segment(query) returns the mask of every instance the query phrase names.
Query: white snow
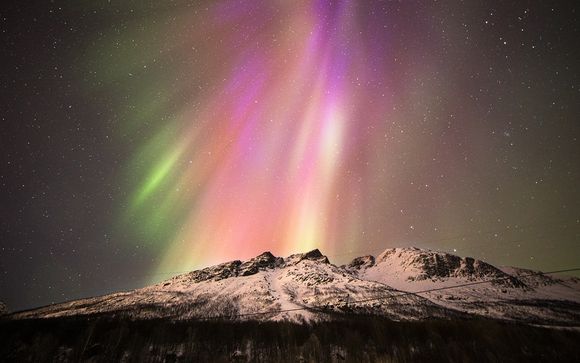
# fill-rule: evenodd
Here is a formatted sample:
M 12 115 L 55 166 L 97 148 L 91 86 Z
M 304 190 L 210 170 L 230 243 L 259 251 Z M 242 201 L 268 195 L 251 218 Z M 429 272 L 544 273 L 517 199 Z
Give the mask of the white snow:
M 528 276 L 531 271 L 510 267 L 497 268 L 480 261 L 414 248 L 386 250 L 375 259 L 371 257 L 361 258 L 362 263 L 338 267 L 329 263 L 318 251 L 295 255 L 283 260 L 266 253 L 246 262 L 235 261 L 177 276 L 164 282 L 141 289 L 98 297 L 73 301 L 13 314 L 12 318 L 53 317 L 82 314 L 109 313 L 124 314 L 134 318 L 168 317 L 174 319 L 211 319 L 218 318 L 252 320 L 285 320 L 298 322 L 334 319 L 336 313 L 360 313 L 381 315 L 396 320 L 413 320 L 434 317 L 453 317 L 465 313 L 527 322 L 537 324 L 580 325 L 580 279 L 542 276 Z M 489 283 L 416 294 L 421 291 L 490 280 L 499 277 L 506 283 Z

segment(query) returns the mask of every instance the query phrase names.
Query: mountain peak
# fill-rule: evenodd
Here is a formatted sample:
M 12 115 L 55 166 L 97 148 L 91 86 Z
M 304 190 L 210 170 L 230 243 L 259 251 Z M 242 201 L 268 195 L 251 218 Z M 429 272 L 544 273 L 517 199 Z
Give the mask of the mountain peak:
M 238 275 L 247 276 L 255 274 L 262 270 L 271 269 L 278 267 L 283 264 L 283 259 L 279 257 L 274 256 L 271 252 L 267 251 L 249 260 L 242 263 L 239 267 Z
M 469 257 L 461 257 L 450 253 L 412 247 L 407 247 L 403 248 L 397 248 L 387 249 L 376 258 L 376 264 L 389 265 L 399 271 L 405 271 L 410 274 L 409 279 L 417 281 L 446 279 L 451 277 L 460 278 L 471 280 L 483 278 L 496 279 L 503 279 L 496 283 L 502 285 L 508 285 L 512 287 L 527 287 L 524 283 L 516 278 L 508 275 L 499 269 L 483 261 Z
M 277 256 L 274 256 L 270 251 L 266 251 L 261 254 L 255 257 L 256 259 L 261 258 L 259 259 L 266 258 L 274 258 Z
M 375 265 L 375 257 L 371 255 L 366 255 L 368 256 L 364 256 L 358 257 L 354 259 L 347 265 L 345 267 L 350 270 L 359 270 L 369 268 Z
M 324 257 L 322 253 L 321 253 L 319 249 L 314 249 L 304 254 L 304 257 L 308 259 L 316 259 L 322 257 Z
M 401 255 L 405 254 L 406 255 L 411 255 L 431 253 L 435 251 L 428 249 L 424 249 L 412 246 L 410 247 L 405 247 L 389 248 L 385 250 L 377 256 L 377 262 L 392 255 L 397 255 L 395 254 Z
M 298 263 L 304 260 L 308 260 L 320 262 L 326 264 L 330 263 L 327 257 L 322 254 L 319 249 L 315 249 L 305 253 L 294 254 L 289 256 L 285 259 L 285 265 L 293 265 Z

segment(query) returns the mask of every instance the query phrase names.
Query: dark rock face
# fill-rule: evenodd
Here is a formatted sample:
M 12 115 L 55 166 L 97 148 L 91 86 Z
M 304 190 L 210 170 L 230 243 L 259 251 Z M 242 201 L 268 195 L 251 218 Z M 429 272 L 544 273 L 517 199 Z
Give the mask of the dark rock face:
M 355 258 L 351 263 L 345 266 L 348 270 L 358 270 L 367 268 L 371 267 L 375 265 L 375 260 L 374 256 L 369 255 L 367 256 L 363 256 Z
M 304 258 L 309 259 L 316 259 L 324 256 L 322 254 L 318 249 L 314 249 L 314 250 L 308 252 L 304 254 Z
M 464 258 L 455 255 L 443 253 L 432 252 L 418 254 L 412 263 L 420 266 L 424 272 L 417 277 L 417 280 L 421 280 L 454 277 L 463 277 L 469 280 L 485 280 L 498 279 L 495 284 L 513 287 L 525 287 L 524 283 L 516 278 L 507 274 L 493 266 L 485 262 L 468 257 Z
M 267 269 L 272 269 L 283 265 L 284 260 L 280 257 L 276 257 L 269 252 L 265 252 L 256 257 L 244 262 L 237 260 L 191 272 L 190 276 L 193 282 L 198 282 L 210 280 L 218 281 L 227 278 L 241 276 L 249 276 Z
M 427 279 L 435 277 L 449 277 L 453 275 L 455 271 L 461 266 L 461 258 L 453 255 L 445 255 L 435 254 L 433 255 L 420 255 L 413 261 L 415 262 L 423 267 L 424 275 L 419 275 L 417 279 Z
M 468 257 L 462 260 L 463 262 L 461 267 L 455 271 L 455 276 L 463 276 L 471 278 L 488 279 L 502 279 L 494 283 L 500 285 L 514 287 L 525 288 L 527 287 L 525 283 L 516 277 L 507 274 L 495 267 L 485 262 Z
M 387 261 L 396 261 L 400 265 L 402 269 L 414 268 L 420 271 L 412 280 L 435 280 L 444 279 L 452 277 L 459 277 L 464 278 L 470 281 L 481 280 L 498 280 L 491 284 L 509 287 L 527 288 L 526 284 L 518 278 L 510 275 L 491 265 L 485 262 L 469 257 L 462 258 L 452 254 L 427 250 L 423 250 L 414 248 L 396 249 L 391 249 L 386 251 L 378 257 L 376 263 Z M 366 261 L 361 261 L 359 257 L 351 262 L 348 266 L 352 269 L 365 269 L 373 265 L 366 266 Z
M 327 257 L 322 254 L 318 249 L 317 249 L 301 254 L 295 254 L 288 257 L 285 261 L 285 265 L 294 265 L 304 260 L 314 261 L 326 264 L 330 263 Z
M 548 286 L 556 284 L 561 284 L 562 280 L 559 279 L 552 276 L 545 275 L 539 271 L 535 271 L 527 269 L 515 269 L 513 276 L 517 277 L 520 281 L 524 282 L 528 287 L 535 288 L 542 286 Z M 567 280 L 571 283 L 579 283 L 580 279 L 571 277 Z
M 321 253 L 318 249 L 316 249 L 311 251 L 304 254 L 304 259 L 321 262 L 328 264 L 329 262 L 328 258 Z
M 238 276 L 239 267 L 242 263 L 240 260 L 233 261 L 210 267 L 204 269 L 191 272 L 190 276 L 193 282 L 199 282 L 203 281 L 212 280 L 216 281 L 232 277 Z
M 239 268 L 238 274 L 242 276 L 247 276 L 255 274 L 262 270 L 268 269 L 272 269 L 281 266 L 283 263 L 283 259 L 275 256 L 269 252 L 265 252 L 260 255 L 245 262 L 240 265 Z

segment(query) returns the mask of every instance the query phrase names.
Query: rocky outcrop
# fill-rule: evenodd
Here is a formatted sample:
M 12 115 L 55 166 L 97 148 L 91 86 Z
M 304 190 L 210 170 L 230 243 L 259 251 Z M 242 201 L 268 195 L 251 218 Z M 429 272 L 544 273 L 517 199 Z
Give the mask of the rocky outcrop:
M 284 263 L 284 259 L 280 257 L 275 257 L 271 252 L 265 252 L 260 255 L 245 262 L 240 265 L 238 271 L 238 275 L 245 276 L 252 275 L 264 270 L 279 267 Z
M 296 254 L 291 255 L 285 259 L 285 265 L 289 266 L 297 264 L 304 260 L 308 260 L 320 262 L 325 264 L 329 264 L 328 258 L 321 253 L 317 248 L 313 250 L 306 253 Z
M 468 257 L 463 258 L 452 254 L 415 248 L 396 248 L 387 250 L 377 257 L 376 263 L 389 263 L 400 266 L 403 271 L 407 271 L 412 270 L 416 271 L 415 275 L 409 278 L 417 281 L 426 280 L 439 280 L 452 277 L 463 278 L 468 281 L 483 280 L 493 280 L 493 284 L 512 287 L 526 288 L 526 284 L 516 277 L 512 276 L 493 266 L 483 261 Z M 351 264 L 361 263 L 355 259 Z
M 265 252 L 245 262 L 237 260 L 210 267 L 195 271 L 194 271 L 189 274 L 191 281 L 196 283 L 210 280 L 217 281 L 233 277 L 253 275 L 263 270 L 279 267 L 284 264 L 284 259 L 276 256 L 269 252 Z
M 358 257 L 351 261 L 348 265 L 344 266 L 347 270 L 352 271 L 354 271 L 368 268 L 374 266 L 375 262 L 375 257 L 370 255 L 366 256 L 364 256 Z

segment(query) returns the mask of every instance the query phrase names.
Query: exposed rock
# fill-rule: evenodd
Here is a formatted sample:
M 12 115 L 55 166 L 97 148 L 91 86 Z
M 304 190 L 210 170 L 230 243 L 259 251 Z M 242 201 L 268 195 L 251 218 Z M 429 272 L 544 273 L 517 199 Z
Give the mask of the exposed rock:
M 418 249 L 419 248 L 397 248 L 387 250 L 377 257 L 377 263 L 384 262 L 388 262 L 400 265 L 403 270 L 415 269 L 419 272 L 412 278 L 418 281 L 444 279 L 452 277 L 463 277 L 470 281 L 481 279 L 494 280 L 493 284 L 515 287 L 525 288 L 527 286 L 522 281 L 515 277 L 507 274 L 499 269 L 485 262 L 468 257 L 462 258 L 452 254 L 427 250 Z
M 374 256 L 369 255 L 367 256 L 363 256 L 355 258 L 352 262 L 345 266 L 343 266 L 349 270 L 358 270 L 368 268 L 374 266 L 375 262 L 375 260 Z
M 278 267 L 282 265 L 284 261 L 281 257 L 275 257 L 272 253 L 268 252 L 264 252 L 264 253 L 241 264 L 239 267 L 238 275 L 247 276 L 255 274 L 262 270 L 268 269 L 268 268 L 272 269 Z
M 278 267 L 285 263 L 283 259 L 275 256 L 269 252 L 265 252 L 249 260 L 244 262 L 237 260 L 191 272 L 190 275 L 192 281 L 197 283 L 198 282 L 212 280 L 217 281 L 231 277 L 244 276 L 249 276 L 264 270 Z
M 197 283 L 202 281 L 213 280 L 217 281 L 231 277 L 237 276 L 239 267 L 243 262 L 236 260 L 229 262 L 225 263 L 195 271 L 191 272 L 189 275 L 192 281 Z
M 306 253 L 298 254 L 294 254 L 285 259 L 285 265 L 294 265 L 304 260 L 308 260 L 320 262 L 325 264 L 329 264 L 328 258 L 321 253 L 317 248 L 313 250 Z

